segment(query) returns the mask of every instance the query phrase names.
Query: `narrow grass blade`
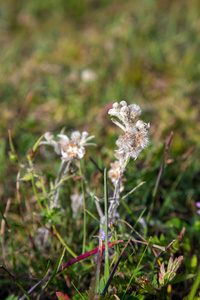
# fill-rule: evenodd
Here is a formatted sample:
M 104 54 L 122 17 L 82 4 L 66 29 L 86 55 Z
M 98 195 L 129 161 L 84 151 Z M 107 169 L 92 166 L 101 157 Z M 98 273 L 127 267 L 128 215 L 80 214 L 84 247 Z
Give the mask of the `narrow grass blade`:
M 109 260 L 108 243 L 108 197 L 107 180 L 107 171 L 105 167 L 104 174 L 104 192 L 105 210 L 105 263 L 104 272 L 105 282 L 107 282 L 109 278 Z
M 81 297 L 83 300 L 85 300 L 85 299 L 76 287 L 72 281 L 72 285 Z
M 122 197 L 122 200 L 124 200 L 137 189 L 141 186 L 147 182 L 144 181 L 142 182 L 135 187 L 125 195 Z
M 133 273 L 126 289 L 124 295 L 122 299 L 123 300 L 131 283 L 134 277 L 136 272 L 139 267 L 146 252 L 150 243 L 151 239 L 152 238 L 150 238 L 146 247 L 143 253 L 139 262 L 138 263 L 138 264 Z
M 65 242 L 57 230 L 55 225 L 53 223 L 52 225 L 53 229 L 56 234 L 57 239 L 58 239 L 68 252 L 75 258 L 77 257 L 77 256 Z
M 28 294 L 22 286 L 16 279 L 4 266 L 0 265 L 0 269 L 2 269 L 5 273 L 9 274 L 8 275 L 11 279 L 18 287 L 23 293 L 25 296 L 24 300 L 26 298 L 29 300 L 31 300 L 30 296 Z
M 85 194 L 85 189 L 84 185 L 83 176 L 81 162 L 79 162 L 79 165 L 80 175 L 82 179 L 81 180 L 81 185 L 83 200 L 83 239 L 82 254 L 86 253 L 85 252 L 86 244 L 86 210 L 85 212 L 86 207 Z
M 101 225 L 103 226 L 103 225 L 91 212 L 86 209 L 85 211 L 96 221 Z
M 65 252 L 65 247 L 64 247 L 59 257 L 54 270 L 47 282 L 43 289 L 41 293 L 41 295 L 44 291 L 52 281 L 56 275 L 58 271 L 60 268 Z
M 193 300 L 197 291 L 199 286 L 200 286 L 200 267 L 198 271 L 197 277 L 194 283 L 190 293 L 189 296 L 188 300 Z

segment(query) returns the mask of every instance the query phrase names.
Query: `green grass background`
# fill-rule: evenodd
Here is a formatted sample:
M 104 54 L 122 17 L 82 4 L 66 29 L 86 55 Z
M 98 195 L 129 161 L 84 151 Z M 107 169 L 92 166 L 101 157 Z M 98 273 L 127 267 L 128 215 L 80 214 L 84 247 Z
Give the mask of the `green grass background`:
M 7 263 L 11 270 L 24 278 L 23 268 L 27 273 L 35 258 L 34 254 L 27 255 L 30 251 L 27 240 L 27 236 L 23 233 L 15 189 L 17 166 L 10 164 L 8 156 L 8 129 L 10 129 L 18 155 L 23 158 L 39 137 L 47 131 L 58 133 L 64 126 L 69 134 L 73 130 L 86 130 L 96 137 L 97 148 L 88 151 L 87 160 L 91 157 L 99 163 L 102 168 L 107 167 L 114 158 L 113 151 L 116 147 L 115 142 L 120 131 L 111 122 L 107 112 L 113 102 L 125 100 L 130 104 L 135 103 L 140 105 L 143 111 L 142 117 L 145 122 L 150 122 L 150 146 L 144 150 L 136 162 L 131 162 L 128 167 L 126 192 L 141 181 L 146 181 L 145 185 L 135 193 L 133 198 L 127 200 L 132 209 L 140 205 L 149 207 L 152 199 L 152 193 L 162 160 L 164 145 L 172 130 L 174 133 L 168 157 L 168 161 L 159 186 L 153 214 L 149 226 L 149 233 L 159 237 L 163 232 L 166 243 L 177 237 L 183 227 L 187 229 L 182 244 L 179 248 L 179 255 L 184 255 L 184 264 L 183 271 L 187 274 L 197 272 L 200 244 L 199 240 L 200 224 L 195 203 L 200 200 L 200 163 L 199 159 L 200 141 L 199 135 L 200 131 L 200 2 L 196 0 L 185 1 L 153 0 L 108 0 L 96 1 L 90 0 L 24 1 L 8 0 L 0 3 L 0 163 L 0 182 L 1 212 L 5 211 L 7 200 L 11 199 L 11 207 L 7 217 L 13 238 L 13 246 L 17 254 L 15 264 Z M 42 171 L 51 174 L 57 170 L 58 161 L 54 161 L 53 156 L 48 153 L 37 161 Z M 86 83 L 82 77 L 82 72 L 88 68 L 96 73 L 96 80 Z M 189 292 L 193 281 L 183 283 L 186 296 Z M 33 236 L 37 236 L 37 222 L 32 221 Z M 7 254 L 10 258 L 11 247 L 7 231 Z M 55 259 L 58 250 L 55 246 L 53 252 L 46 259 Z M 120 216 L 132 222 L 125 209 Z M 79 251 L 78 242 L 74 241 L 71 236 L 72 247 Z M 103 197 L 103 185 L 96 190 L 98 196 Z M 25 200 L 31 202 L 28 191 L 22 193 Z M 6 276 L 2 275 L 1 284 L 7 282 Z M 89 166 L 88 173 L 95 169 Z M 44 274 L 45 262 L 42 270 L 40 274 Z M 83 288 L 79 279 L 79 289 Z

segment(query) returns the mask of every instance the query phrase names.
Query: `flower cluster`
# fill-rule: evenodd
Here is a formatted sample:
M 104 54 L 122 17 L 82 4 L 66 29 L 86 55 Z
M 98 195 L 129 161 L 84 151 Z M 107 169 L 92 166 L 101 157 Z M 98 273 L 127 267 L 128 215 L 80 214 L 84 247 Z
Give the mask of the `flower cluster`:
M 56 154 L 61 155 L 63 160 L 68 161 L 70 161 L 74 159 L 81 159 L 84 157 L 85 153 L 85 146 L 92 145 L 96 145 L 92 143 L 87 143 L 95 136 L 89 136 L 87 132 L 85 131 L 81 133 L 78 131 L 73 131 L 71 135 L 71 140 L 67 135 L 61 134 L 56 135 L 58 136 L 60 140 L 58 141 L 55 140 L 53 135 L 49 132 L 45 133 L 44 137 L 45 137 L 46 141 L 43 141 L 39 143 L 41 144 L 45 144 L 53 146 L 56 153 Z
M 137 120 L 141 113 L 141 109 L 137 104 L 127 105 L 126 101 L 122 101 L 119 103 L 114 103 L 113 108 L 108 111 L 108 114 L 118 117 L 122 124 L 114 119 L 111 120 L 124 131 L 119 137 L 116 143 L 119 148 L 116 152 L 122 157 L 126 160 L 126 159 L 131 157 L 136 160 L 142 150 L 147 146 L 149 141 L 148 137 L 148 133 L 150 126 L 150 124 L 145 123 L 141 120 Z

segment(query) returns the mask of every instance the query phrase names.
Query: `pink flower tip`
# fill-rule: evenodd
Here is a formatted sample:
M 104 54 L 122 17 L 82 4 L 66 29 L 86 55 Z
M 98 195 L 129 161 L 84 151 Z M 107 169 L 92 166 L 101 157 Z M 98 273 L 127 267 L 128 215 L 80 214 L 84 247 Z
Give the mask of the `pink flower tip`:
M 70 299 L 66 293 L 65 295 L 61 292 L 56 292 L 56 297 L 57 295 L 58 300 L 70 300 Z

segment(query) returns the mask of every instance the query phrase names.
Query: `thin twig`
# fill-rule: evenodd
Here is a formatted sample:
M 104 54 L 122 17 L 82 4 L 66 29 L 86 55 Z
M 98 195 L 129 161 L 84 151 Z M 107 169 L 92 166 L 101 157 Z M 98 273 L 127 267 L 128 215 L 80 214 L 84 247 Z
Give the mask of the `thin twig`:
M 2 250 L 3 260 L 6 264 L 6 259 L 5 255 L 6 251 L 5 244 L 5 224 L 8 230 L 10 230 L 9 225 L 8 227 L 6 219 L 10 206 L 11 202 L 11 198 L 8 198 L 6 205 L 5 212 L 4 212 L 1 224 L 1 238 Z

